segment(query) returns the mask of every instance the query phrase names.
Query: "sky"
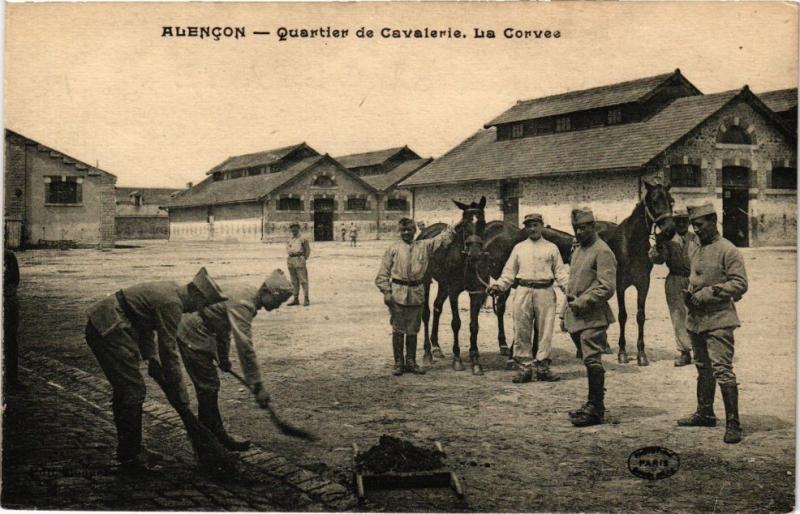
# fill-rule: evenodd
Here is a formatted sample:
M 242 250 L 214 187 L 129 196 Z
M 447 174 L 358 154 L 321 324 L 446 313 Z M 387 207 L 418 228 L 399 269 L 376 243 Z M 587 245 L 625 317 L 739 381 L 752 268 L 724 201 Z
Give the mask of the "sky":
M 174 4 L 6 4 L 4 117 L 5 127 L 118 176 L 117 186 L 181 187 L 204 178 L 206 171 L 231 156 L 305 142 L 318 151 L 335 156 L 407 145 L 423 157 L 439 157 L 520 99 L 533 98 L 680 70 L 701 92 L 710 93 L 749 86 L 755 93 L 797 86 L 798 9 L 796 4 L 775 2 L 513 3 L 428 3 Z M 245 26 L 245 38 L 163 37 L 163 26 Z M 462 30 L 467 38 L 407 39 L 381 38 L 383 27 L 402 29 L 424 28 Z M 348 37 L 278 40 L 277 29 L 329 27 L 349 30 Z M 506 39 L 502 32 L 507 28 L 560 32 L 560 38 Z M 476 29 L 496 31 L 496 39 L 473 37 Z M 362 27 L 376 31 L 372 38 L 358 38 L 355 31 Z

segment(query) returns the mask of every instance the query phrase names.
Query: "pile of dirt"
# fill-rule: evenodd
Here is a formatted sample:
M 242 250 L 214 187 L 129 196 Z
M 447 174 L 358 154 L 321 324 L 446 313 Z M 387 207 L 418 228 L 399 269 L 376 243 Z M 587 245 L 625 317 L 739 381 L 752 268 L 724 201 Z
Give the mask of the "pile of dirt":
M 423 471 L 437 469 L 443 467 L 442 459 L 445 454 L 435 449 L 427 449 L 418 447 L 409 442 L 387 435 L 382 435 L 379 439 L 379 444 L 360 454 L 356 458 L 356 466 L 358 471 L 379 474 L 391 472 L 400 472 Z

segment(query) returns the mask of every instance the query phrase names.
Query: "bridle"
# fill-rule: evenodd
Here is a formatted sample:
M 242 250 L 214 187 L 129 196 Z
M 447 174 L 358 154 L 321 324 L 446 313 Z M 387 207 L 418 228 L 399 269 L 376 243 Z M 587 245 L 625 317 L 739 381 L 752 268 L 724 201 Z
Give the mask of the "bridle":
M 655 245 L 658 235 L 662 232 L 660 228 L 659 223 L 665 219 L 672 217 L 672 212 L 667 212 L 657 216 L 653 213 L 647 201 L 647 194 L 641 201 L 644 208 L 644 213 L 645 221 L 648 227 L 648 239 Z

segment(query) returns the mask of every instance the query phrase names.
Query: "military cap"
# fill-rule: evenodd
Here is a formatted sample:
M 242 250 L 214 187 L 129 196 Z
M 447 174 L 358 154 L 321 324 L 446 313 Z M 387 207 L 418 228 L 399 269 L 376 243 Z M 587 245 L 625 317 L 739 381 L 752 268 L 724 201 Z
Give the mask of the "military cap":
M 295 221 L 290 223 L 289 228 L 296 227 L 300 228 L 300 223 Z
M 694 220 L 712 214 L 716 214 L 716 211 L 711 203 L 707 203 L 699 206 L 688 207 L 688 215 L 690 220 Z
M 687 218 L 689 217 L 688 212 L 685 208 L 681 207 L 677 207 L 679 208 L 673 208 L 673 218 Z
M 220 288 L 216 282 L 209 276 L 205 267 L 202 267 L 194 277 L 191 282 L 202 294 L 209 304 L 213 304 L 219 302 L 227 300 L 227 297 L 223 296 Z
M 281 269 L 275 269 L 265 280 L 261 286 L 271 293 L 278 295 L 291 295 L 293 289 L 291 284 L 284 273 Z
M 523 221 L 523 225 L 525 225 L 530 222 L 536 222 L 543 223 L 543 218 L 541 214 L 537 213 L 530 213 L 525 216 Z
M 571 215 L 571 221 L 573 225 L 578 224 L 595 222 L 595 219 L 592 210 L 587 207 L 582 208 L 576 208 L 572 210 Z

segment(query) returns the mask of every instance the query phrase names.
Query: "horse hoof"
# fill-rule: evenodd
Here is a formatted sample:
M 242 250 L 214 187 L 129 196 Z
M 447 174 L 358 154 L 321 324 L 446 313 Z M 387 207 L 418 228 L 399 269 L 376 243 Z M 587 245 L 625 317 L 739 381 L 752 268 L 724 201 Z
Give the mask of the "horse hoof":
M 463 363 L 460 358 L 454 358 L 452 362 L 452 366 L 453 370 L 458 371 L 464 371 L 465 369 Z
M 509 355 L 509 347 L 506 345 L 500 345 L 499 350 L 500 348 L 500 354 L 501 356 L 505 356 Z
M 627 353 L 623 351 L 620 351 L 618 355 L 618 363 L 625 364 L 629 362 L 629 359 Z
M 432 349 L 432 353 L 434 357 L 439 358 L 444 358 L 444 355 L 440 347 L 437 346 Z
M 640 353 L 638 354 L 637 355 L 637 362 L 638 366 L 647 366 L 649 365 L 649 361 L 645 353 Z
M 430 366 L 433 362 L 433 360 L 432 356 L 430 352 L 425 352 L 423 356 L 423 362 L 426 366 Z
M 472 375 L 475 376 L 483 376 L 484 374 L 483 370 L 481 365 L 477 363 L 473 363 L 472 366 Z

